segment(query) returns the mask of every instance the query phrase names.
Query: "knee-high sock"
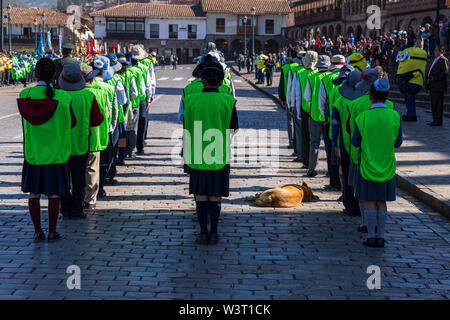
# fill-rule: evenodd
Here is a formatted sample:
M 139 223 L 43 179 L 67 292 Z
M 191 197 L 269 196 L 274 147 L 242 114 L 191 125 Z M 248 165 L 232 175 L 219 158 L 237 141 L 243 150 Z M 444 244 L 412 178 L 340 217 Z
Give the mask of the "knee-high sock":
M 49 233 L 54 233 L 56 232 L 56 228 L 60 206 L 60 199 L 58 198 L 49 198 L 48 201 L 48 205 L 49 225 Z
M 385 210 L 381 211 L 377 211 L 377 228 L 376 237 L 379 238 L 384 238 L 385 222 L 386 224 L 387 215 L 387 211 L 383 211 Z
M 200 231 L 202 235 L 204 235 L 208 234 L 207 222 L 208 214 L 208 203 L 207 201 L 197 202 L 196 200 L 196 205 L 197 215 L 200 226 Z
M 209 212 L 211 220 L 211 228 L 210 233 L 213 234 L 217 234 L 218 230 L 218 225 L 221 209 L 221 202 L 215 202 L 209 201 Z
M 361 226 L 366 226 L 367 224 L 365 213 L 365 208 L 364 204 L 360 202 L 359 205 L 360 210 L 361 214 Z
M 377 225 L 377 211 L 375 210 L 365 210 L 368 232 L 368 238 L 375 238 L 375 229 Z
M 41 227 L 40 214 L 40 198 L 29 198 L 28 203 L 29 210 L 32 222 L 33 222 L 35 233 L 41 233 L 43 232 Z

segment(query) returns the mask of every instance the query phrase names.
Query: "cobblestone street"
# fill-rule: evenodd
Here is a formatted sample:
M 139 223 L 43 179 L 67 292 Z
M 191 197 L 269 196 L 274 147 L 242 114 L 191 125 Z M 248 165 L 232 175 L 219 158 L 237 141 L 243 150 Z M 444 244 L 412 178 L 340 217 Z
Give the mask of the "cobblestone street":
M 32 240 L 34 230 L 27 209 L 26 195 L 20 192 L 22 149 L 19 116 L 1 120 L 2 127 L 11 127 L 10 133 L 1 135 L 0 176 L 0 299 L 304 299 L 450 299 L 450 273 L 449 220 L 430 209 L 400 189 L 397 201 L 389 204 L 389 213 L 386 228 L 386 247 L 382 249 L 365 248 L 362 244 L 363 235 L 355 231 L 361 218 L 344 216 L 342 204 L 336 201 L 340 194 L 322 190 L 329 180 L 325 175 L 325 152 L 321 149 L 318 176 L 312 179 L 302 177 L 306 172 L 291 157 L 292 150 L 287 149 L 286 114 L 270 99 L 236 76 L 237 109 L 241 129 L 237 136 L 246 134 L 250 128 L 260 137 L 265 130 L 280 129 L 279 170 L 271 172 L 260 168 L 267 163 L 248 163 L 248 157 L 231 165 L 231 196 L 224 200 L 219 228 L 221 240 L 217 246 L 199 246 L 194 242 L 198 227 L 193 199 L 188 194 L 188 179 L 181 165 L 172 163 L 179 151 L 171 134 L 181 127 L 176 115 L 182 88 L 187 84 L 192 69 L 158 71 L 158 87 L 158 98 L 151 108 L 146 154 L 127 161 L 127 166 L 118 168 L 118 185 L 106 189 L 109 196 L 98 202 L 96 212 L 85 220 L 59 220 L 58 229 L 65 239 L 59 242 L 34 244 Z M 290 209 L 258 208 L 245 201 L 246 197 L 266 189 L 303 181 L 307 180 L 321 200 Z M 81 290 L 68 290 L 66 267 L 77 264 L 81 269 Z M 372 265 L 381 266 L 381 290 L 367 290 L 367 268 Z M 47 201 L 43 201 L 43 227 L 47 226 Z M 9 92 L 10 97 L 4 101 L 16 112 L 13 96 Z M 170 80 L 176 75 L 187 79 L 175 82 Z M 259 151 L 262 147 L 260 139 L 252 152 Z

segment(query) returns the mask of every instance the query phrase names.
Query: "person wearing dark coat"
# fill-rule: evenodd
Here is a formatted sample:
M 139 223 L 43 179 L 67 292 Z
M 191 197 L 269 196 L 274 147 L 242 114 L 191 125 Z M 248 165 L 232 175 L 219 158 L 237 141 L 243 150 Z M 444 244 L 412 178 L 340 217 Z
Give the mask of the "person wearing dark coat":
M 447 90 L 447 77 L 449 70 L 449 62 L 447 58 L 443 55 L 444 51 L 440 46 L 437 46 L 434 53 L 435 59 L 427 73 L 426 82 L 426 88 L 428 92 L 429 90 L 431 101 L 431 105 L 433 121 L 427 124 L 433 126 L 442 126 L 443 121 L 443 117 L 444 95 Z

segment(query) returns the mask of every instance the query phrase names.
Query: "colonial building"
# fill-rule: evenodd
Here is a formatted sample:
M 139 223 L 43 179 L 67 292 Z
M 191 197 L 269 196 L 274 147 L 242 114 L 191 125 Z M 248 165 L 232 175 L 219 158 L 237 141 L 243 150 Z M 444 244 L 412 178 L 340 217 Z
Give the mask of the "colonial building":
M 380 33 L 395 30 L 407 30 L 410 26 L 414 28 L 418 25 L 422 25 L 436 21 L 436 0 L 299 0 L 291 2 L 291 8 L 294 15 L 294 24 L 290 24 L 284 32 L 288 40 L 293 41 L 305 38 L 314 34 L 320 34 L 334 39 L 338 35 L 348 35 L 352 32 L 358 39 L 361 35 L 368 36 L 373 36 Z M 381 29 L 376 30 L 372 30 L 367 27 L 367 19 L 371 14 L 367 12 L 367 8 L 371 5 L 377 5 L 381 10 Z M 439 0 L 441 17 L 450 15 L 450 0 Z
M 248 52 L 252 52 L 253 32 L 255 36 L 255 53 L 265 48 L 269 51 L 276 51 L 282 44 L 281 36 L 282 29 L 286 27 L 286 17 L 291 12 L 287 0 L 200 0 L 198 5 L 177 5 L 153 2 L 149 3 L 128 3 L 97 11 L 90 14 L 94 19 L 96 39 L 105 39 L 108 43 L 116 42 L 123 46 L 132 43 L 141 43 L 163 55 L 176 54 L 184 62 L 189 62 L 193 58 L 201 54 L 208 42 L 215 42 L 219 49 L 229 57 L 243 51 L 245 46 L 244 39 L 246 35 Z M 248 17 L 245 25 L 244 17 Z

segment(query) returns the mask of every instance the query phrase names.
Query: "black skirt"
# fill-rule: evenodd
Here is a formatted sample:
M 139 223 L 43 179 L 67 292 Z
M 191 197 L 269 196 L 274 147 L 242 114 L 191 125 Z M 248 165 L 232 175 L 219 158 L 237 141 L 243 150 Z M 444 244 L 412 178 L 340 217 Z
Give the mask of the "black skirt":
M 22 176 L 22 185 L 21 190 L 26 193 L 43 194 L 47 196 L 58 195 L 62 195 L 70 191 L 70 177 L 67 163 L 62 164 L 42 165 L 34 165 L 30 164 L 26 161 L 24 161 Z
M 230 165 L 226 165 L 223 169 L 215 171 L 203 170 L 199 170 L 193 169 L 185 165 L 185 171 L 190 175 L 189 184 L 189 194 L 194 194 L 211 196 L 220 197 L 229 197 L 229 187 L 230 169 Z

